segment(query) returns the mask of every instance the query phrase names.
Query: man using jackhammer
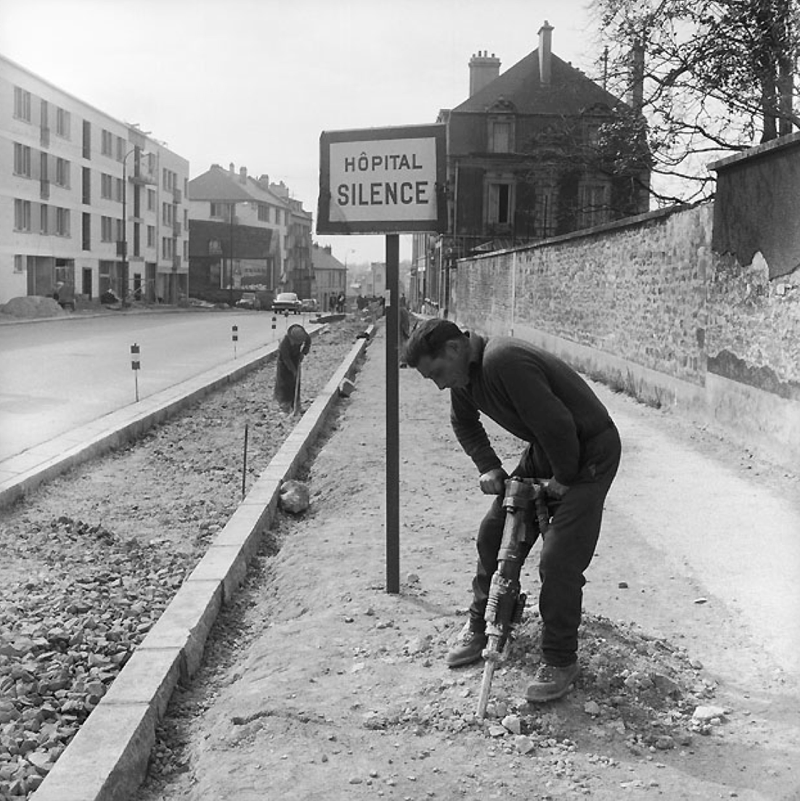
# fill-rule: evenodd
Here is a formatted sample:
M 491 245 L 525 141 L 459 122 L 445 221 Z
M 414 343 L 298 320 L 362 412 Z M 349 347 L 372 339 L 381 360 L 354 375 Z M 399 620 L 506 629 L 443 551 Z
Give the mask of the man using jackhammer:
M 539 569 L 541 584 L 538 606 L 542 620 L 541 663 L 526 695 L 530 702 L 548 701 L 562 697 L 579 674 L 577 655 L 585 570 L 593 557 L 600 530 L 604 501 L 620 463 L 621 441 L 609 413 L 584 380 L 567 363 L 521 339 L 500 336 L 488 338 L 464 331 L 447 319 L 427 319 L 414 329 L 405 348 L 405 362 L 442 389 L 451 389 L 451 422 L 458 441 L 477 466 L 481 491 L 496 496 L 479 528 L 477 539 L 478 559 L 468 620 L 445 659 L 452 668 L 480 660 L 486 641 L 484 614 L 504 528 L 503 495 L 507 476 L 480 420 L 482 413 L 528 444 L 513 475 L 547 479 L 548 494 L 554 501 L 553 521 L 543 538 Z

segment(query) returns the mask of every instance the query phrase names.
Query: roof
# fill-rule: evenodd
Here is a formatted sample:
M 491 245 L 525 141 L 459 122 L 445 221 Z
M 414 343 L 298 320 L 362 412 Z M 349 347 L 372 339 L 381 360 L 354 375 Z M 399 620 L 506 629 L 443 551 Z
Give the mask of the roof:
M 232 174 L 227 170 L 217 165 L 213 165 L 207 172 L 189 181 L 188 188 L 188 195 L 190 200 L 203 200 L 224 202 L 241 201 L 253 201 L 272 204 L 281 207 L 289 207 L 285 200 L 261 185 L 254 179 L 247 176 L 245 183 L 241 182 L 239 173 Z
M 311 252 L 312 264 L 314 270 L 346 270 L 345 266 L 329 252 L 325 249 L 315 244 L 312 248 Z
M 541 85 L 539 73 L 539 52 L 537 48 L 454 109 L 450 113 L 484 113 L 501 99 L 513 104 L 518 114 L 540 114 L 577 115 L 596 105 L 603 105 L 611 108 L 625 106 L 623 102 L 590 79 L 582 72 L 556 56 L 551 54 L 551 80 L 549 85 Z

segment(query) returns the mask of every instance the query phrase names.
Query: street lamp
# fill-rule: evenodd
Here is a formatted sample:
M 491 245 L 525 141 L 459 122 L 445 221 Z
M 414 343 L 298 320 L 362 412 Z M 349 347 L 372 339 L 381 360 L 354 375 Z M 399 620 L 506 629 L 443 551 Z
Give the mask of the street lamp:
M 137 154 L 135 161 L 139 160 L 141 156 L 147 154 L 138 146 L 136 146 L 126 153 L 122 161 L 123 169 L 122 227 L 121 255 L 122 257 L 122 273 L 121 302 L 123 307 L 127 307 L 128 283 L 128 249 L 127 226 L 127 160 L 133 154 Z M 135 168 L 135 172 L 139 171 Z

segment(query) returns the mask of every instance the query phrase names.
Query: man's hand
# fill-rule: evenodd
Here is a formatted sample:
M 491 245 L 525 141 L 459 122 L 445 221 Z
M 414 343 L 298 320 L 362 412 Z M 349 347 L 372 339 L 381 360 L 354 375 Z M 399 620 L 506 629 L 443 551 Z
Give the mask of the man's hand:
M 553 497 L 559 499 L 563 497 L 565 493 L 569 490 L 569 486 L 560 483 L 554 478 L 552 478 L 547 481 L 546 486 L 547 493 Z
M 481 491 L 485 494 L 499 495 L 505 493 L 505 481 L 508 477 L 508 473 L 501 467 L 489 471 L 481 475 L 479 481 Z

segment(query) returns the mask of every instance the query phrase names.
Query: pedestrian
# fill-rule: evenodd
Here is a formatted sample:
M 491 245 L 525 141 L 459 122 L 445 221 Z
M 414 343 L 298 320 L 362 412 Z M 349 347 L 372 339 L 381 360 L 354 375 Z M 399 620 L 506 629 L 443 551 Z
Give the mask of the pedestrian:
M 451 423 L 459 443 L 477 466 L 481 491 L 497 496 L 479 526 L 477 541 L 478 559 L 468 620 L 445 659 L 451 668 L 479 660 L 486 642 L 484 613 L 505 523 L 502 502 L 507 474 L 482 425 L 482 413 L 528 445 L 512 475 L 547 479 L 547 495 L 556 502 L 550 528 L 541 540 L 539 609 L 542 621 L 541 662 L 526 694 L 528 701 L 547 701 L 562 697 L 579 674 L 577 655 L 585 571 L 593 556 L 600 530 L 604 500 L 618 468 L 621 452 L 619 435 L 609 413 L 584 380 L 563 360 L 523 340 L 505 336 L 485 337 L 461 330 L 454 322 L 436 317 L 420 323 L 411 334 L 405 350 L 405 362 L 442 389 L 451 389 Z M 526 556 L 533 542 L 528 544 L 522 555 Z
M 402 369 L 407 367 L 404 356 L 404 350 L 410 334 L 411 326 L 410 314 L 407 305 L 405 295 L 400 297 L 399 308 L 399 331 L 400 339 L 399 346 L 400 358 L 399 365 Z
M 310 351 L 311 343 L 311 337 L 300 324 L 292 324 L 288 329 L 286 334 L 280 342 L 277 355 L 276 376 L 274 391 L 274 395 L 282 411 L 289 412 L 294 411 L 299 389 L 300 365 L 303 358 Z
M 343 313 L 345 309 L 346 297 L 344 293 L 340 292 L 337 299 L 337 309 L 338 313 Z

